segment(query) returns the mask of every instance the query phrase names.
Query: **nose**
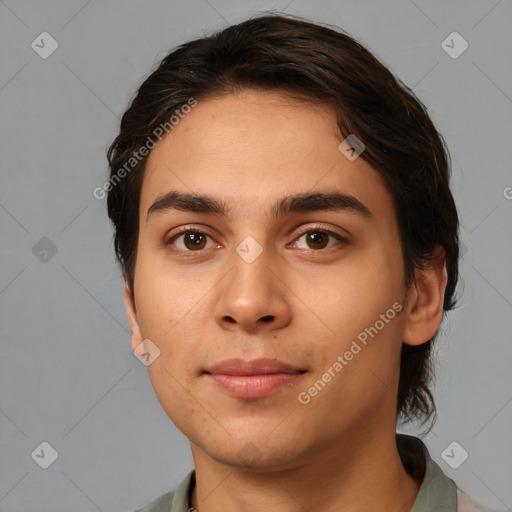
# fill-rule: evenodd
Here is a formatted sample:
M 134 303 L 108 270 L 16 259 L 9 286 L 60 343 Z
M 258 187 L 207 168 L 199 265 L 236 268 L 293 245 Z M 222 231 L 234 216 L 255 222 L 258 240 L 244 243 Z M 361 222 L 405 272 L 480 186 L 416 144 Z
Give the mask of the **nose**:
M 234 255 L 233 267 L 222 281 L 216 291 L 217 295 L 214 308 L 215 320 L 221 328 L 231 331 L 242 331 L 246 333 L 256 334 L 260 332 L 276 330 L 284 327 L 291 322 L 291 314 L 288 289 L 284 282 L 284 272 L 280 272 L 276 261 L 272 262 L 264 251 L 255 261 L 249 263 L 238 256 Z

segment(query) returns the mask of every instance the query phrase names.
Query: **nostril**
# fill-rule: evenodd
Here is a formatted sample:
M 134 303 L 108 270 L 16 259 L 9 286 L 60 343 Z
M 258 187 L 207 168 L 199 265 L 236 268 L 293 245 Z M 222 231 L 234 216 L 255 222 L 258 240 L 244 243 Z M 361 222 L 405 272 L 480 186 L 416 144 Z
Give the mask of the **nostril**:
M 274 320 L 274 316 L 270 315 L 268 315 L 261 318 L 260 321 L 267 323 L 268 323 Z

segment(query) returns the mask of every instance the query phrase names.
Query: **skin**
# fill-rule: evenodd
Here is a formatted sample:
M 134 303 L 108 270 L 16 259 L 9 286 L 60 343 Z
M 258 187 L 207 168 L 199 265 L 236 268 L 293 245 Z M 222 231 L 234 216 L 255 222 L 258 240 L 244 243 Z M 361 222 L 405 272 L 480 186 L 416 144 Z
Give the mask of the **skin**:
M 299 511 L 410 510 L 420 486 L 404 470 L 395 445 L 396 403 L 401 343 L 422 344 L 433 336 L 441 321 L 446 275 L 441 257 L 437 266 L 416 274 L 416 282 L 406 290 L 398 227 L 392 198 L 379 174 L 362 157 L 350 162 L 337 148 L 342 140 L 333 112 L 327 107 L 293 100 L 278 92 L 245 91 L 201 102 L 151 151 L 141 191 L 139 236 L 133 301 L 127 284 L 125 298 L 133 349 L 149 338 L 162 353 L 147 369 L 158 400 L 169 417 L 190 441 L 197 481 L 190 504 L 200 512 L 273 510 L 279 512 Z M 307 371 L 266 398 L 250 399 L 234 397 L 213 384 L 203 372 L 211 364 L 234 357 L 250 360 L 261 357 L 276 358 Z M 370 218 L 353 211 L 318 211 L 295 213 L 273 220 L 268 213 L 272 205 L 284 195 L 314 191 L 335 191 L 354 196 L 372 212 Z M 396 301 L 404 307 L 306 406 L 296 398 L 324 374 L 365 328 L 372 326 Z M 229 216 L 171 210 L 145 217 L 154 200 L 170 190 L 211 195 L 225 202 Z M 194 250 L 180 237 L 165 245 L 185 225 L 206 233 L 204 249 Z M 235 249 L 249 235 L 264 249 L 254 262 L 248 264 Z M 326 249 L 311 244 L 302 230 L 317 233 L 329 230 L 348 240 L 344 243 L 329 235 Z

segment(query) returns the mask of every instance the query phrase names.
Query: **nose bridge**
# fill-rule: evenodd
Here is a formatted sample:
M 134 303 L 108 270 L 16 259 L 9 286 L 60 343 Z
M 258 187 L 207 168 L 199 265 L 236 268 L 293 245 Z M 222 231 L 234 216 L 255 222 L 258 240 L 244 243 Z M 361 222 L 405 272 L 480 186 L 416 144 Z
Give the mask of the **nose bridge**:
M 232 288 L 232 293 L 237 297 L 241 304 L 245 302 L 248 307 L 254 307 L 258 304 L 269 304 L 272 294 L 278 291 L 275 285 L 275 277 L 273 273 L 270 269 L 271 264 L 268 250 L 264 250 L 262 246 L 256 244 L 254 240 L 246 239 L 237 247 L 235 256 L 233 254 L 233 270 L 231 273 L 230 285 Z
M 276 270 L 272 269 L 279 263 L 272 259 L 271 251 L 267 250 L 254 239 L 247 237 L 237 247 L 231 260 L 231 270 L 223 281 L 215 306 L 216 321 L 224 328 L 238 328 L 249 331 L 253 331 L 263 328 L 277 328 L 286 325 L 290 318 L 290 309 L 284 291 L 284 287 L 276 277 Z

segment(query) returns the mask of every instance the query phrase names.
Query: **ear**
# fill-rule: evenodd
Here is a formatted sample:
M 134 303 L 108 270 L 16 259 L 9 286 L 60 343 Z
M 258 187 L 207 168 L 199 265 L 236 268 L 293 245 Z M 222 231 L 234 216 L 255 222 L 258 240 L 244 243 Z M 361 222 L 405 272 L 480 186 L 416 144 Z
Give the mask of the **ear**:
M 443 317 L 444 296 L 447 282 L 447 275 L 444 250 L 438 245 L 431 266 L 424 270 L 417 269 L 414 282 L 409 292 L 407 308 L 408 315 L 403 336 L 403 342 L 408 345 L 416 346 L 426 342 L 434 336 L 440 325 Z
M 125 306 L 128 322 L 130 328 L 131 334 L 131 340 L 132 350 L 135 350 L 136 347 L 142 343 L 143 339 L 137 318 L 136 309 L 134 302 L 132 298 L 129 285 L 126 279 L 125 282 L 125 289 L 124 296 Z

